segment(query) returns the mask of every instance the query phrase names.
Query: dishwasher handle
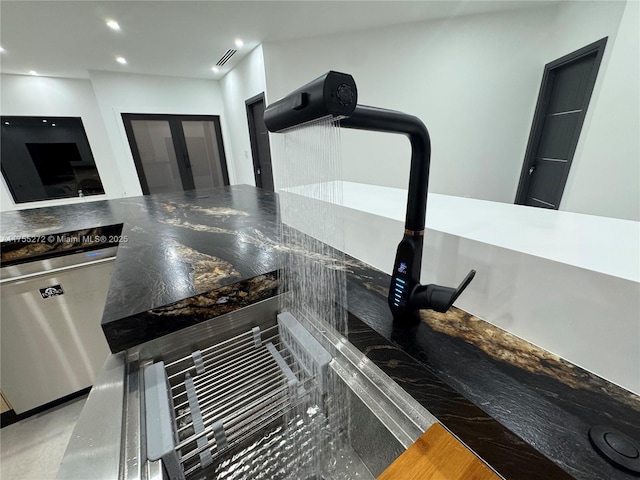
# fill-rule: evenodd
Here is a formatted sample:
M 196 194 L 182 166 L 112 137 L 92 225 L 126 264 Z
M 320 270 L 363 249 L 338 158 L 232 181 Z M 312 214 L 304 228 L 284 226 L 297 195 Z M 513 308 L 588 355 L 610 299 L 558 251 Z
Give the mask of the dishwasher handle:
M 26 280 L 47 276 L 57 273 L 70 271 L 116 260 L 114 255 L 110 257 L 90 261 L 51 269 L 33 273 L 21 275 L 0 280 L 0 285 L 6 285 Z

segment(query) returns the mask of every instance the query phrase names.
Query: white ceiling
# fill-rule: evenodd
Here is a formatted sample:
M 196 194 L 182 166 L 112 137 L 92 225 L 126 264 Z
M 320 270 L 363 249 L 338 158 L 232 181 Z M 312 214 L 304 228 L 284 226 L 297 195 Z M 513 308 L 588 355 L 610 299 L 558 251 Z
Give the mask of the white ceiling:
M 270 41 L 282 41 L 445 17 L 536 6 L 553 2 L 528 1 L 292 1 L 103 1 L 35 1 L 1 0 L 0 5 L 0 44 L 4 50 L 0 55 L 0 73 L 26 74 L 33 69 L 40 75 L 76 78 L 89 78 L 88 70 L 96 70 L 203 78 L 220 78 L 259 43 Z M 228 48 L 234 48 L 235 38 L 241 38 L 245 44 L 219 74 L 212 73 L 211 68 Z M 108 19 L 116 20 L 122 29 L 118 32 L 109 29 L 104 22 Z M 127 65 L 120 65 L 115 60 L 116 55 L 127 58 Z

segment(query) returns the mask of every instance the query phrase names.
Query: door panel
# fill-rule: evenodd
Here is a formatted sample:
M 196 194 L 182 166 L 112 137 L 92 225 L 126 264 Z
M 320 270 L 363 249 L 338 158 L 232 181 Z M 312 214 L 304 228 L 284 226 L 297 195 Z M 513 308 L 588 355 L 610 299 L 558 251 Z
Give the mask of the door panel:
M 269 134 L 264 121 L 264 112 L 265 108 L 264 95 L 260 94 L 246 102 L 253 161 L 256 186 L 269 191 L 274 191 L 274 183 L 270 152 Z
M 560 180 L 563 172 L 566 167 L 566 162 L 538 159 L 536 166 L 536 175 L 533 176 L 531 185 L 528 191 L 527 205 L 554 209 L 558 207 L 554 202 L 554 194 L 560 186 Z
M 170 126 L 168 121 L 158 120 L 133 120 L 131 124 L 145 176 L 149 193 L 166 193 L 183 191 L 182 178 L 178 164 Z
M 217 143 L 214 125 L 213 121 L 182 121 L 181 124 L 183 129 L 187 153 L 191 167 L 191 171 L 196 189 L 217 187 L 225 185 L 225 179 L 222 168 L 220 154 Z
M 550 116 L 546 118 L 544 124 L 538 150 L 537 157 L 567 160 L 570 153 L 572 144 L 574 140 L 576 133 L 578 133 L 580 116 L 577 114 L 568 114 L 557 116 Z
M 581 109 L 583 105 L 588 89 L 588 81 L 594 65 L 595 53 L 583 57 L 559 69 L 555 74 L 553 89 L 551 95 L 548 111 L 550 114 Z

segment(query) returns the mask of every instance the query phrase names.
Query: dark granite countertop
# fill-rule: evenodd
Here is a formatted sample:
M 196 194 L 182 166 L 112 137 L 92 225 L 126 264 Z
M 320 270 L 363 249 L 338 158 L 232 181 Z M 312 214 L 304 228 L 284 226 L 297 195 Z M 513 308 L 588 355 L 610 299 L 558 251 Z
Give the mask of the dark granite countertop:
M 349 339 L 361 350 L 506 479 L 629 479 L 638 477 L 614 468 L 592 448 L 586 434 L 592 425 L 608 424 L 635 438 L 640 438 L 640 398 L 610 383 L 456 308 L 445 315 L 424 311 L 421 324 L 409 329 L 394 326 L 386 302 L 389 276 L 354 259 L 348 258 Z M 109 344 L 114 352 L 277 294 L 277 270 L 280 264 L 276 195 L 247 186 L 236 186 L 181 194 L 139 197 L 2 213 L 3 263 L 27 256 L 64 253 L 69 245 L 46 237 L 67 232 L 113 233 L 113 226 L 122 227 L 116 262 L 102 323 Z
M 244 279 L 273 271 L 278 267 L 277 254 L 264 249 L 264 241 L 275 243 L 277 239 L 276 208 L 275 195 L 261 192 L 250 186 L 235 186 L 227 188 L 170 195 L 154 195 L 2 213 L 1 232 L 3 240 L 15 238 L 14 244 L 23 245 L 25 250 L 33 251 L 37 244 L 23 240 L 34 236 L 47 245 L 41 250 L 66 252 L 69 242 L 46 240 L 67 232 L 80 232 L 93 235 L 101 235 L 101 228 L 122 224 L 122 228 L 115 267 L 103 317 L 103 325 L 113 322 Z M 3 265 L 6 259 L 6 242 L 3 242 Z M 113 351 L 121 349 L 110 341 Z

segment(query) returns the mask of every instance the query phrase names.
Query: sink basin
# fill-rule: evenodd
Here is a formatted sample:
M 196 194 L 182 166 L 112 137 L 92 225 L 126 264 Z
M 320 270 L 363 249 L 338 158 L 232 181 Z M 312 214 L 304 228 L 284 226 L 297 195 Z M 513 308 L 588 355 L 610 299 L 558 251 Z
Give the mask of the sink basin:
M 116 472 L 94 449 L 87 451 L 88 438 L 96 439 L 101 422 L 121 422 L 122 428 L 111 440 L 105 434 L 101 439 L 112 456 L 119 455 L 118 478 L 130 480 L 227 479 L 374 479 L 437 420 L 343 337 L 316 319 L 306 318 L 295 327 L 304 338 L 306 353 L 287 346 L 287 334 L 278 320 L 278 296 L 134 347 L 121 356 L 106 390 L 120 388 L 124 404 L 111 407 L 113 419 L 104 414 L 97 420 L 92 410 L 110 394 L 97 384 L 86 403 L 87 418 L 82 414 L 62 463 L 58 479 L 81 479 L 102 464 Z M 316 353 L 320 345 L 327 353 L 324 376 L 308 371 L 299 358 Z M 168 408 L 160 407 L 166 414 L 157 413 L 156 398 L 161 405 L 169 397 Z M 165 448 L 156 441 L 161 437 L 167 441 Z M 164 421 L 165 427 L 153 430 Z

